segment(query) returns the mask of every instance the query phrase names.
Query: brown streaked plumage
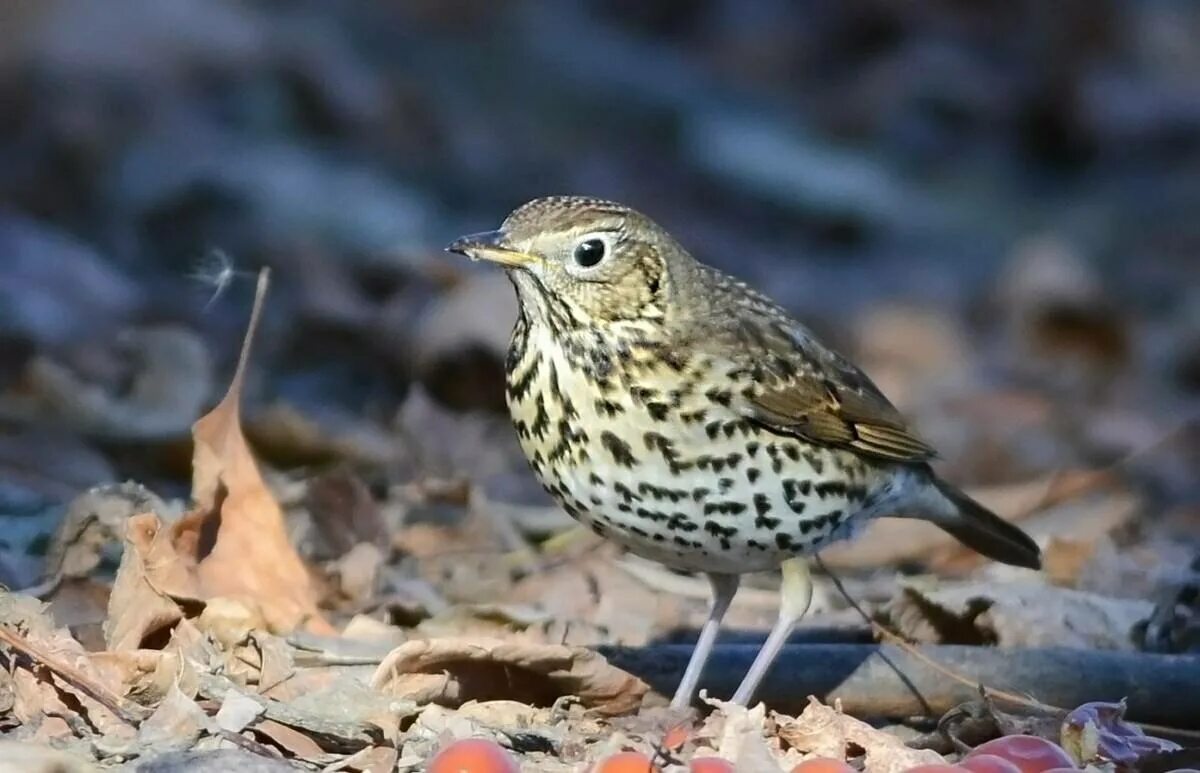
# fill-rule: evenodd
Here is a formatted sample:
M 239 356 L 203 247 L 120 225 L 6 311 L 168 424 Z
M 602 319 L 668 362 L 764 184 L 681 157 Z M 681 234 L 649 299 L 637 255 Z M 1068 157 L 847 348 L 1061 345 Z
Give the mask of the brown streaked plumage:
M 938 479 L 928 465 L 935 452 L 909 429 L 901 415 L 862 372 L 830 349 L 767 297 L 692 258 L 668 233 L 640 213 L 614 202 L 580 197 L 554 197 L 535 200 L 511 213 L 499 230 L 458 239 L 449 250 L 505 265 L 521 303 L 507 361 L 507 401 L 523 449 L 541 483 L 573 517 L 635 552 L 674 567 L 707 573 L 712 582 L 715 602 L 673 704 L 688 704 L 740 574 L 780 566 L 784 574 L 780 618 L 734 700 L 748 701 L 796 621 L 806 610 L 811 590 L 802 556 L 847 536 L 873 517 L 896 515 L 931 520 L 986 556 L 1021 566 L 1039 566 L 1039 549 L 1025 534 Z

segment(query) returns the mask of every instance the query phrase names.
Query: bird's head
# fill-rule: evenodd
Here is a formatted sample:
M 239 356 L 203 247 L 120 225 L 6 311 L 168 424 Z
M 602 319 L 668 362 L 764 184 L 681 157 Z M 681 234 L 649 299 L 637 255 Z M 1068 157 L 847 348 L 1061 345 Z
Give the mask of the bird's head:
M 550 197 L 533 200 L 510 213 L 498 230 L 461 237 L 448 246 L 448 251 L 501 264 L 508 270 L 524 306 L 534 313 L 555 315 L 557 323 L 584 326 L 603 326 L 631 320 L 662 320 L 667 314 L 673 289 L 672 276 L 678 266 L 692 260 L 662 228 L 643 215 L 618 203 L 583 197 Z

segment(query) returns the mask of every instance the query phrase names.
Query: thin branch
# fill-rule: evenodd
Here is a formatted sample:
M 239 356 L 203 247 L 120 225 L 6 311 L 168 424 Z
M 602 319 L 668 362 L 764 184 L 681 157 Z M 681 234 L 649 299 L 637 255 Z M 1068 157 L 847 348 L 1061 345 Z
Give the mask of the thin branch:
M 31 659 L 42 664 L 70 685 L 94 700 L 120 719 L 135 727 L 152 713 L 144 707 L 129 702 L 113 693 L 74 668 L 48 654 L 19 634 L 0 626 L 0 640 Z
M 813 558 L 820 568 L 830 579 L 836 588 L 846 601 L 873 630 L 883 630 L 880 626 L 872 620 L 845 588 L 839 577 L 829 570 L 818 554 L 814 554 Z M 923 712 L 928 716 L 933 716 L 934 712 L 928 701 L 908 676 L 893 662 L 881 653 L 880 657 L 893 671 L 900 680 L 913 694 L 922 707 Z M 904 642 L 899 646 L 904 646 L 908 644 Z

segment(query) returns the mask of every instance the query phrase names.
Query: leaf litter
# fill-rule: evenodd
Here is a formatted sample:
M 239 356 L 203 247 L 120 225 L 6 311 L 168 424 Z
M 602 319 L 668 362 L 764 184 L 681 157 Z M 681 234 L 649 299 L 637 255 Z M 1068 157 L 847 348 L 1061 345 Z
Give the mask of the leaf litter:
M 495 502 L 469 481 L 429 477 L 389 490 L 385 505 L 348 469 L 315 475 L 283 504 L 252 453 L 242 427 L 241 406 L 250 350 L 269 280 L 263 272 L 234 377 L 223 399 L 193 425 L 192 498 L 185 512 L 134 483 L 98 488 L 75 500 L 51 545 L 41 594 L 57 604 L 73 582 L 92 582 L 104 598 L 100 641 L 82 645 L 86 625 L 58 626 L 41 601 L 5 591 L 0 597 L 1 726 L 8 729 L 9 758 L 79 770 L 128 764 L 166 770 L 236 759 L 285 760 L 310 770 L 417 771 L 440 746 L 462 738 L 491 738 L 520 756 L 525 771 L 577 771 L 616 751 L 637 750 L 675 772 L 692 756 L 718 756 L 748 771 L 783 771 L 816 756 L 849 760 L 867 773 L 893 773 L 917 764 L 952 761 L 962 750 L 956 741 L 921 747 L 910 727 L 852 717 L 814 697 L 796 716 L 706 698 L 705 717 L 666 712 L 664 699 L 641 677 L 618 668 L 584 645 L 616 643 L 654 648 L 674 629 L 697 625 L 704 606 L 691 581 L 622 557 L 611 546 L 555 536 L 566 523 L 554 509 Z M 897 592 L 880 593 L 871 580 L 849 583 L 888 627 L 915 643 L 1135 650 L 1137 625 L 1156 611 L 1149 601 L 1090 593 L 1095 563 L 1134 515 L 1137 505 L 1112 477 L 1073 473 L 976 492 L 1003 514 L 1052 534 L 1068 532 L 1074 543 L 1050 542 L 1062 555 L 1045 583 L 992 582 L 940 535 L 892 531 L 885 523 L 831 555 L 831 565 L 850 572 L 919 559 L 960 581 L 914 578 Z M 1129 761 L 1173 749 L 1120 718 L 1124 709 L 1084 708 L 1035 725 L 1002 718 L 985 701 L 986 736 L 1031 727 L 1074 750 L 1080 762 Z M 773 612 L 771 587 L 751 578 L 730 619 L 765 628 Z M 833 625 L 845 635 L 847 617 L 818 612 L 801 630 Z M 1086 517 L 1079 501 L 1107 491 L 1102 517 Z M 96 578 L 116 545 L 121 559 L 111 586 Z M 822 609 L 836 605 L 831 586 L 818 578 Z M 295 531 L 296 508 L 312 518 L 310 531 Z

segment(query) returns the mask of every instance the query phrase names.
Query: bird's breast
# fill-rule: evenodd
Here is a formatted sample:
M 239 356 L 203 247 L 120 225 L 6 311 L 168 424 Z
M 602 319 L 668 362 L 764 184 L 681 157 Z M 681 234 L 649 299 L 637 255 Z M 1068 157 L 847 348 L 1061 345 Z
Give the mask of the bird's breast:
M 869 469 L 852 456 L 770 434 L 735 411 L 739 382 L 730 379 L 706 356 L 685 356 L 646 339 L 609 339 L 589 333 L 567 338 L 522 320 L 514 332 L 507 368 L 507 402 L 523 450 L 544 488 L 576 519 L 641 554 L 679 568 L 739 572 L 770 568 L 784 558 L 835 537 L 870 493 Z

